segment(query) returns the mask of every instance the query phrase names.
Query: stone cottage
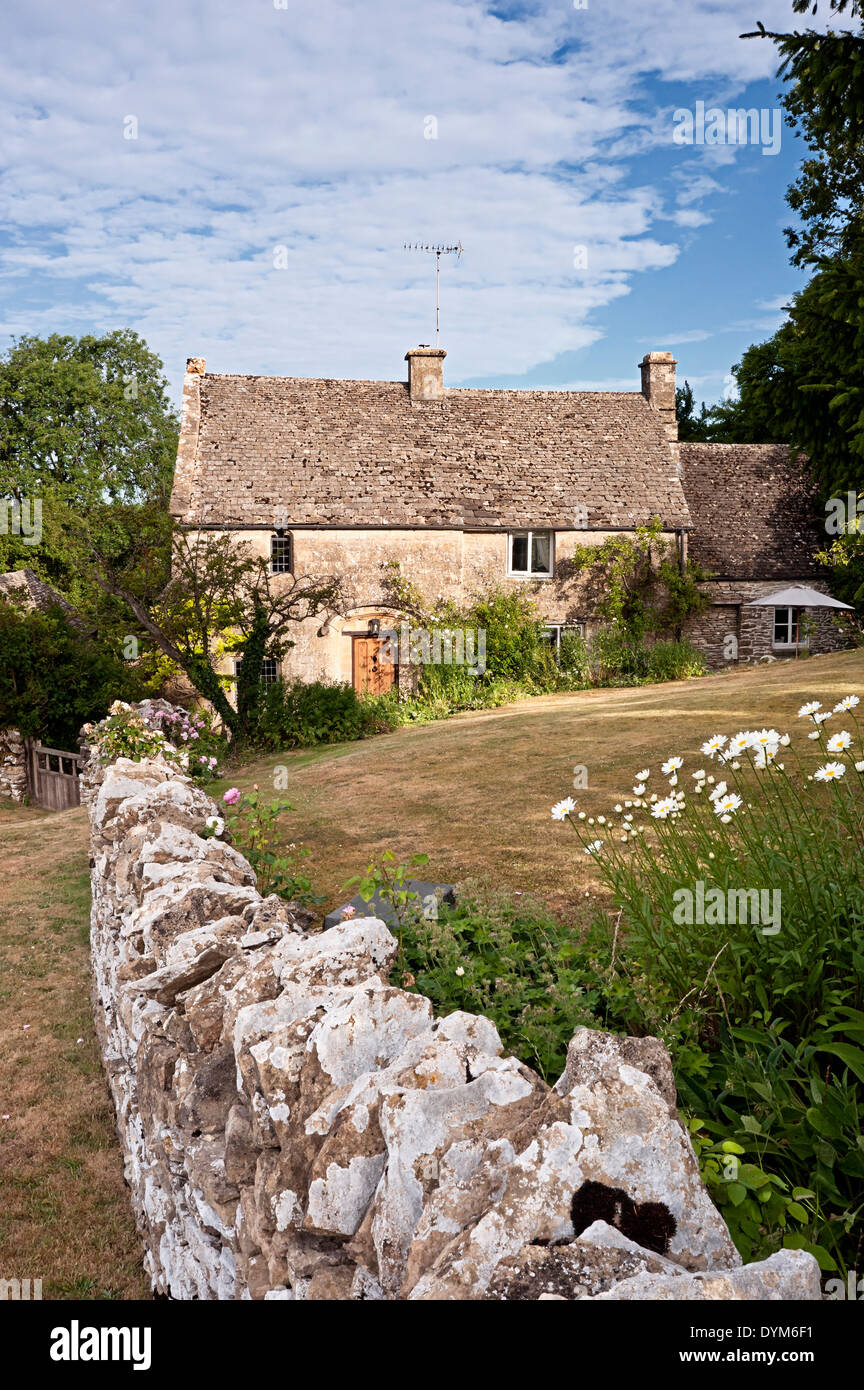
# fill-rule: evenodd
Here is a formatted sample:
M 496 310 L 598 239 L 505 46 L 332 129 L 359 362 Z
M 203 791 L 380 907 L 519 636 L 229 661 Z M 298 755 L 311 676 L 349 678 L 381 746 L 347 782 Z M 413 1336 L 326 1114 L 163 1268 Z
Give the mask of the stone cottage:
M 444 386 L 444 350 L 422 346 L 407 352 L 407 381 L 330 380 L 207 373 L 203 358 L 189 358 L 184 384 L 182 422 L 171 508 L 177 524 L 192 531 L 226 531 L 267 559 L 274 576 L 342 574 L 347 598 L 339 615 L 302 624 L 280 673 L 275 662 L 265 663 L 265 681 L 281 674 L 352 681 L 358 689 L 384 690 L 398 677 L 392 665 L 379 659 L 384 632 L 399 623 L 385 576 L 391 561 L 427 595 L 461 600 L 489 586 L 531 586 L 554 646 L 568 627 L 590 631 L 595 619 L 568 563 L 577 545 L 594 544 L 657 519 L 682 558 L 691 553 L 713 576 L 705 587 L 711 606 L 687 631 L 715 667 L 794 652 L 796 639 L 792 610 L 746 609 L 748 599 L 798 581 L 828 592 L 812 556 L 820 543 L 812 494 L 785 447 L 678 444 L 675 407 L 676 363 L 670 352 L 648 352 L 641 363 L 641 389 L 628 392 L 455 389 Z M 820 619 L 804 642 L 815 652 L 843 645 L 835 627 Z

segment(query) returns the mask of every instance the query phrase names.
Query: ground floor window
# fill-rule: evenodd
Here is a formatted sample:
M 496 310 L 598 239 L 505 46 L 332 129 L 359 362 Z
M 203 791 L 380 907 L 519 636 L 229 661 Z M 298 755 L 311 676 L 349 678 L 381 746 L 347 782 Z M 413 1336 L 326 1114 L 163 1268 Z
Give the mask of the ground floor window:
M 560 652 L 562 636 L 575 635 L 584 636 L 585 630 L 585 622 L 577 622 L 573 623 L 546 624 L 541 634 L 541 640 L 556 652 Z
M 260 682 L 265 685 L 274 684 L 279 678 L 278 662 L 273 658 L 265 657 L 262 662 L 260 677 Z M 242 658 L 234 658 L 234 672 L 235 678 L 239 676 L 240 668 L 242 662 Z
M 792 647 L 806 644 L 806 638 L 799 622 L 800 610 L 788 607 L 774 608 L 773 646 L 778 647 Z

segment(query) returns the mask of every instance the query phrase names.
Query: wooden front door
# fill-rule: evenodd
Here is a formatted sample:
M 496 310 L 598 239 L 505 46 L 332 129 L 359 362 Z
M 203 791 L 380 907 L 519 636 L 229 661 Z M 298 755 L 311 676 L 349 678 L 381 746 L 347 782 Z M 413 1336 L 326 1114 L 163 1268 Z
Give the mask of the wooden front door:
M 357 693 L 381 694 L 391 689 L 394 684 L 396 669 L 393 661 L 382 661 L 379 654 L 384 642 L 377 638 L 356 635 L 353 639 L 353 684 Z

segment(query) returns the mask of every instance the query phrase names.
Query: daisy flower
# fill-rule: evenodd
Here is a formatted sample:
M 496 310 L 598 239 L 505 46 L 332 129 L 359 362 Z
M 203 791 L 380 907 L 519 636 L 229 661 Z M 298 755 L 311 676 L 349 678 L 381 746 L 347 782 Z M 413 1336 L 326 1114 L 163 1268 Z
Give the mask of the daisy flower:
M 815 723 L 819 724 L 823 723 L 832 717 L 832 713 L 827 711 L 825 712 L 821 712 L 813 716 Z
M 780 734 L 775 730 L 763 729 L 761 731 L 753 732 L 749 735 L 750 745 L 751 748 L 775 748 L 779 746 L 780 740 Z
M 798 717 L 801 718 L 807 717 L 812 715 L 821 708 L 821 702 L 814 700 L 803 705 L 798 712 Z
M 676 799 L 672 796 L 659 800 L 654 804 L 651 811 L 652 817 L 659 819 L 665 819 L 671 814 L 678 810 L 678 805 Z
M 848 749 L 853 741 L 850 734 L 846 731 L 841 731 L 830 738 L 826 745 L 826 751 L 830 753 L 840 753 Z
M 727 795 L 715 800 L 714 806 L 715 812 L 718 816 L 724 817 L 731 817 L 732 814 L 739 809 L 743 802 L 742 798 L 736 793 L 729 793 Z
M 553 806 L 551 813 L 553 819 L 557 821 L 562 821 L 575 810 L 576 803 L 572 798 L 568 797 L 560 801 Z
M 639 782 L 634 785 L 633 790 L 634 794 L 638 797 L 643 796 L 646 790 L 646 786 L 644 782 Z
M 814 775 L 816 780 L 826 782 L 840 779 L 845 773 L 845 765 L 838 762 L 832 762 L 818 768 Z
M 715 734 L 701 746 L 701 751 L 707 756 L 713 758 L 723 747 L 727 741 L 727 736 L 720 734 Z
M 734 756 L 744 752 L 749 747 L 751 737 L 750 733 L 740 732 L 730 741 L 725 756 L 727 760 Z
M 850 711 L 860 703 L 859 697 L 855 695 L 850 695 L 841 700 L 834 708 L 834 713 Z

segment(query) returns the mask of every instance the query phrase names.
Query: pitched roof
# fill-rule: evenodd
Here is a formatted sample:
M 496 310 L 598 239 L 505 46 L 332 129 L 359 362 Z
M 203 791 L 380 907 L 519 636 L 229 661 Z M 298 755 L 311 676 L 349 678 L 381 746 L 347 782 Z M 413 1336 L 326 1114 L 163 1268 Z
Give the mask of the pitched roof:
M 77 625 L 82 625 L 82 621 L 66 598 L 44 581 L 33 570 L 25 569 L 0 573 L 0 599 L 10 597 L 19 601 L 24 609 L 29 611 L 35 609 L 43 613 L 58 605 Z
M 184 423 L 170 511 L 186 524 L 272 525 L 284 507 L 288 525 L 495 528 L 570 526 L 576 508 L 586 507 L 589 527 L 629 527 L 658 515 L 667 527 L 688 525 L 690 520 L 675 461 L 660 415 L 637 393 L 447 389 L 443 401 L 412 401 L 406 383 L 207 374 L 187 379 L 184 389 Z
M 815 551 L 826 543 L 824 527 L 820 527 L 816 490 L 808 478 L 803 460 L 793 461 L 786 445 L 680 443 L 679 447 L 684 489 L 695 525 L 688 542 L 689 556 L 719 578 L 741 580 L 798 579 L 825 574 L 813 557 Z

